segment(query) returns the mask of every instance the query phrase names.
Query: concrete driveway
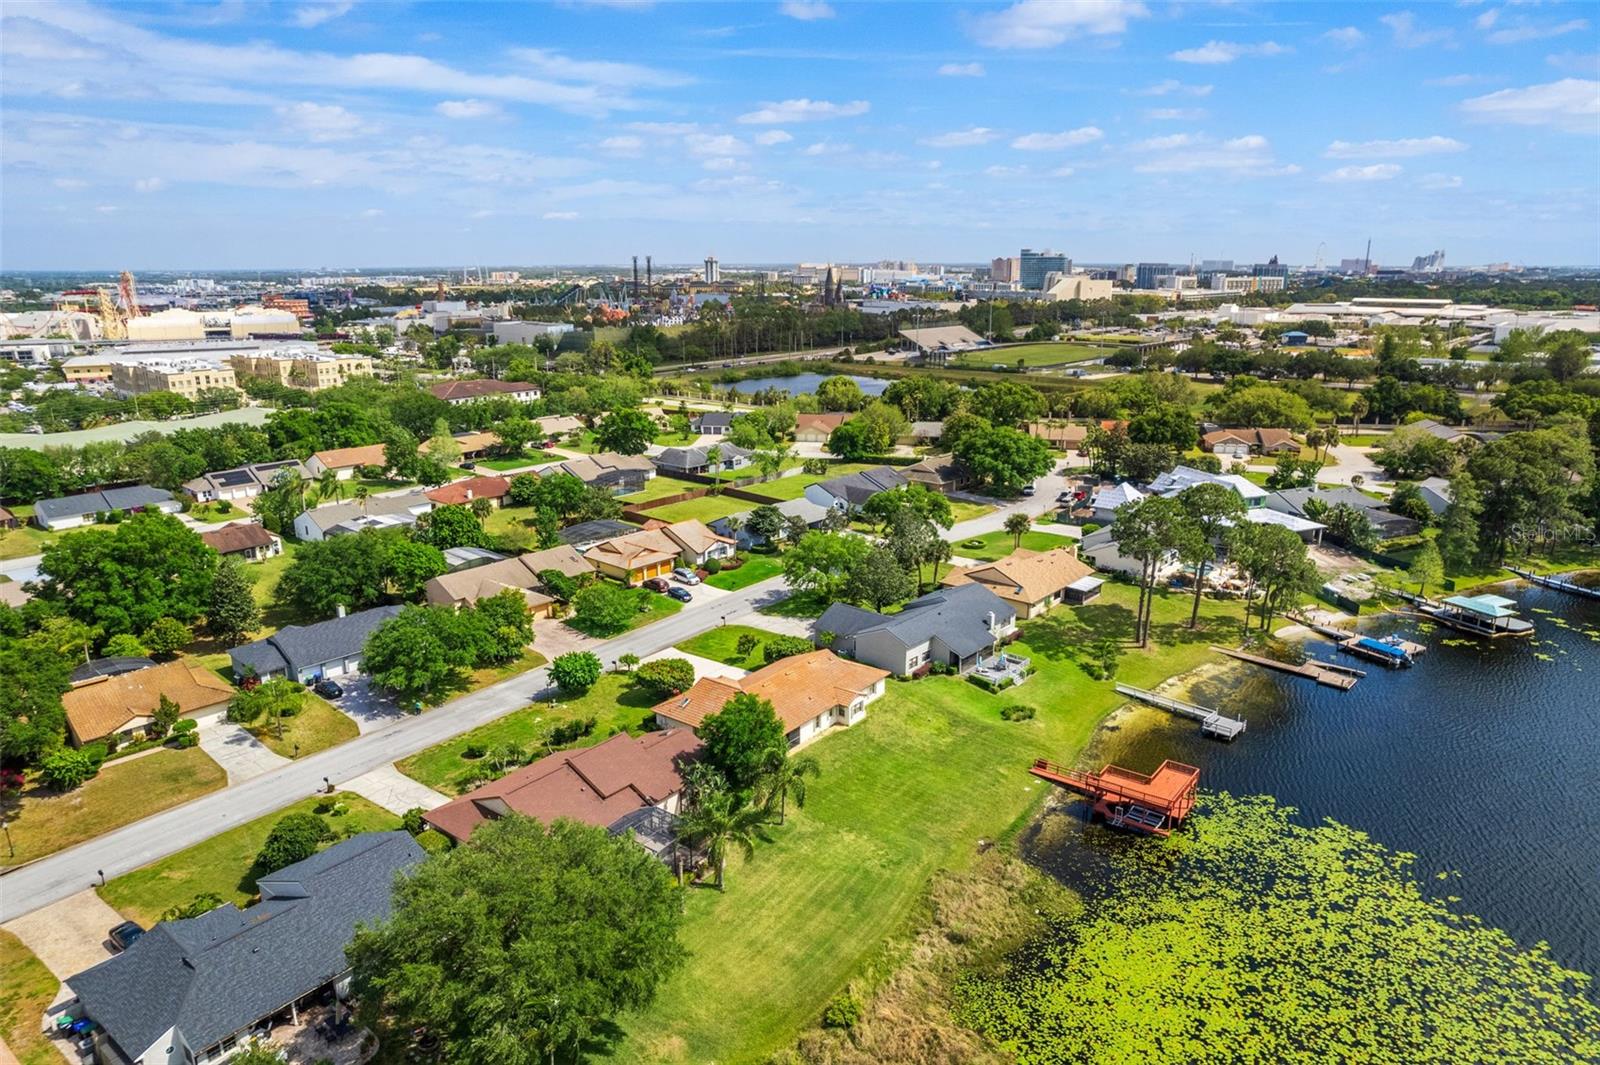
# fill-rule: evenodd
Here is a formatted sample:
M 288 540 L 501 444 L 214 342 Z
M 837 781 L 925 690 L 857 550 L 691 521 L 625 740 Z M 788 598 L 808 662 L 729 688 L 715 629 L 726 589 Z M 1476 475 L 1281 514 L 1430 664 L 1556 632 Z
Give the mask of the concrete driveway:
M 1369 447 L 1338 444 L 1328 449 L 1328 463 L 1317 474 L 1318 483 L 1346 485 L 1351 484 L 1352 477 L 1359 474 L 1363 479 L 1363 487 L 1382 491 L 1386 486 L 1379 483 L 1388 476 L 1372 462 L 1371 455 L 1374 449 Z
M 700 656 L 691 654 L 670 647 L 643 657 L 640 664 L 665 659 L 680 659 L 688 661 L 693 668 L 696 680 L 709 677 L 736 678 L 744 676 L 748 671 Z
M 229 786 L 263 774 L 287 764 L 289 760 L 273 752 L 239 725 L 222 720 L 215 720 L 199 728 L 200 747 L 226 770 Z
M 433 790 L 405 775 L 391 764 L 374 769 L 340 785 L 401 816 L 408 810 L 416 807 L 431 810 L 449 801 L 449 797 Z
M 23 942 L 56 977 L 64 980 L 109 958 L 113 953 L 106 934 L 125 919 L 101 899 L 93 889 L 86 889 L 0 926 Z
M 568 626 L 561 620 L 542 618 L 535 621 L 533 648 L 548 660 L 552 660 L 559 655 L 575 651 L 593 651 L 606 641 L 584 635 Z
M 391 699 L 375 690 L 366 675 L 349 675 L 337 679 L 345 694 L 330 703 L 357 722 L 359 733 L 363 734 L 380 729 L 395 722 L 403 716 L 403 712 Z

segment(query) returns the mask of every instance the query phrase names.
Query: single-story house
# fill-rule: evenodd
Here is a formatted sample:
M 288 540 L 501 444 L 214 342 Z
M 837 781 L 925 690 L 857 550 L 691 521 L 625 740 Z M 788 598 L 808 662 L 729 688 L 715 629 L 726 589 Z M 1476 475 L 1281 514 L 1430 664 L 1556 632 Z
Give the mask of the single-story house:
M 1453 442 L 1466 438 L 1470 438 L 1485 443 L 1498 439 L 1504 433 L 1467 427 L 1459 427 L 1446 425 L 1434 419 L 1421 419 L 1414 422 L 1408 423 L 1406 427 L 1420 429 L 1440 439 Z
M 21 523 L 14 513 L 6 507 L 0 506 L 0 528 L 12 529 L 19 528 Z
M 677 813 L 683 784 L 682 771 L 699 756 L 702 744 L 689 729 L 667 729 L 634 737 L 622 732 L 594 746 L 551 754 L 425 813 L 424 818 L 432 827 L 461 843 L 467 841 L 479 824 L 515 813 L 545 822 L 564 818 L 607 829 L 640 810 L 654 808 L 670 815 Z
M 316 452 L 306 461 L 306 468 L 313 477 L 318 477 L 332 470 L 340 481 L 353 478 L 361 467 L 387 468 L 386 444 L 374 444 L 362 446 L 330 449 Z
M 1037 552 L 1021 548 L 999 561 L 964 568 L 954 567 L 940 581 L 948 587 L 979 583 L 1012 606 L 1023 621 L 1040 616 L 1057 604 L 1068 601 L 1067 588 L 1086 577 L 1092 577 L 1093 569 L 1078 557 L 1076 546 L 1062 546 L 1046 552 Z
M 282 539 L 255 522 L 235 522 L 199 534 L 201 539 L 224 557 L 235 556 L 245 561 L 259 561 L 282 554 Z
M 740 469 L 750 465 L 752 452 L 732 444 L 716 444 L 718 445 L 666 448 L 652 459 L 659 472 L 670 474 L 699 473 L 709 474 Z M 712 469 L 709 453 L 710 447 L 717 447 L 719 454 L 716 469 Z
M 655 523 L 623 536 L 601 542 L 585 551 L 583 556 L 600 574 L 633 586 L 653 577 L 664 576 L 677 566 L 701 567 L 710 559 L 730 557 L 734 552 L 735 540 L 714 532 L 697 518 L 669 524 Z
M 238 467 L 233 469 L 208 473 L 184 483 L 181 489 L 197 502 L 203 503 L 220 500 L 246 500 L 254 498 L 271 487 L 285 471 L 302 480 L 310 478 L 310 474 L 306 467 L 297 460 L 281 460 Z
M 425 586 L 424 593 L 428 604 L 461 607 L 475 604 L 480 600 L 510 589 L 521 591 L 535 615 L 548 615 L 553 598 L 544 592 L 539 574 L 553 569 L 573 578 L 593 574 L 593 568 L 579 552 L 568 544 L 442 575 L 431 579 Z
M 1383 509 L 1380 501 L 1368 496 L 1356 489 L 1347 487 L 1322 487 L 1317 489 L 1287 489 L 1269 493 L 1266 504 L 1269 509 L 1303 518 L 1310 518 L 1305 509 L 1309 501 L 1314 499 L 1330 509 L 1343 503 L 1361 511 L 1376 529 L 1381 538 L 1386 539 L 1414 535 L 1420 531 L 1421 525 L 1411 518 Z
M 183 717 L 191 717 L 224 709 L 236 690 L 209 669 L 195 668 L 180 660 L 108 676 L 100 675 L 76 684 L 61 696 L 69 733 L 74 743 L 81 745 L 115 733 L 129 737 L 149 726 L 163 695 L 177 704 Z
M 469 477 L 430 489 L 423 494 L 436 505 L 470 505 L 475 499 L 487 499 L 495 507 L 501 506 L 509 493 L 509 479 L 501 476 L 486 475 Z
M 834 412 L 832 413 L 802 413 L 797 416 L 794 438 L 798 443 L 825 443 L 833 430 L 853 417 L 853 412 Z
M 728 434 L 731 430 L 731 424 L 737 412 L 727 411 L 717 411 L 703 413 L 692 420 L 692 427 L 698 434 L 720 436 Z
M 1449 480 L 1442 477 L 1431 477 L 1416 483 L 1418 491 L 1434 515 L 1442 515 L 1449 505 L 1452 498 Z
M 414 525 L 419 517 L 433 509 L 434 504 L 426 492 L 418 490 L 394 495 L 378 495 L 359 502 L 346 502 L 311 508 L 298 515 L 294 522 L 295 537 L 303 541 L 318 541 L 333 536 L 362 531 L 366 529 L 408 528 Z
M 34 523 L 46 530 L 70 529 L 92 524 L 100 517 L 113 511 L 132 512 L 151 510 L 170 514 L 180 512 L 183 506 L 170 492 L 145 485 L 138 485 L 41 500 L 35 504 Z
M 780 659 L 741 678 L 701 677 L 689 690 L 662 701 L 653 709 L 657 720 L 665 728 L 696 728 L 710 715 L 720 712 L 730 699 L 746 692 L 771 702 L 785 730 L 789 747 L 800 747 L 834 726 L 848 727 L 864 719 L 866 706 L 884 694 L 887 670 L 843 659 L 825 649 Z
M 1066 452 L 1076 452 L 1084 447 L 1089 429 L 1088 425 L 1050 422 L 1034 422 L 1027 425 L 1027 432 L 1034 438 L 1046 443 L 1053 448 Z
M 576 523 L 561 529 L 558 535 L 563 542 L 582 552 L 602 542 L 639 531 L 639 526 L 613 519 L 600 519 Z
M 500 434 L 490 431 L 470 431 L 452 435 L 460 451 L 462 460 L 473 460 L 484 457 L 490 449 L 500 445 L 501 439 Z M 431 440 L 424 440 L 418 447 L 419 454 L 431 454 Z
M 537 401 L 542 394 L 538 386 L 527 382 L 513 382 L 484 379 L 443 381 L 429 386 L 429 393 L 453 406 L 490 399 L 506 398 L 523 403 Z
M 1221 428 L 1203 435 L 1200 442 L 1203 449 L 1212 453 L 1240 460 L 1246 459 L 1250 454 L 1274 454 L 1285 453 L 1299 455 L 1300 445 L 1289 430 L 1280 428 Z
M 583 421 L 577 417 L 570 415 L 553 415 L 534 419 L 534 424 L 539 427 L 539 432 L 549 440 L 558 440 L 574 432 L 581 432 L 585 427 Z
M 784 518 L 798 517 L 810 528 L 820 527 L 830 513 L 829 509 L 801 497 L 771 504 Z M 752 533 L 747 525 L 751 512 L 747 511 L 736 515 L 743 522 L 736 535 L 730 532 L 727 517 L 719 518 L 708 523 L 709 527 L 719 535 L 736 539 L 740 547 L 763 546 L 766 541 Z
M 1261 507 L 1267 502 L 1268 490 L 1240 475 L 1234 474 L 1216 474 L 1186 466 L 1180 465 L 1161 474 L 1147 486 L 1147 493 L 1170 498 L 1196 485 L 1208 483 L 1220 484 L 1233 490 L 1240 498 L 1247 509 Z
M 1308 544 L 1320 544 L 1326 525 L 1297 515 L 1274 510 L 1269 507 L 1261 507 L 1245 511 L 1246 521 L 1256 524 L 1272 524 L 1287 527 Z
M 912 465 L 903 467 L 900 471 L 909 483 L 922 485 L 930 490 L 945 494 L 960 490 L 971 482 L 971 474 L 966 466 L 949 454 L 941 454 L 927 457 Z
M 1137 579 L 1142 571 L 1142 563 L 1137 559 L 1123 554 L 1117 542 L 1113 537 L 1111 528 L 1107 526 L 1085 536 L 1079 544 L 1079 554 L 1101 571 L 1121 573 Z M 1156 572 L 1156 584 L 1165 583 L 1181 570 L 1181 562 L 1176 551 L 1168 551 L 1158 562 Z
M 887 465 L 837 477 L 807 486 L 804 491 L 804 497 L 819 505 L 847 512 L 861 506 L 878 493 L 909 484 L 909 479 L 902 470 Z
M 1117 509 L 1127 504 L 1141 502 L 1146 495 L 1128 481 L 1112 485 L 1103 485 L 1095 489 L 1090 499 L 1089 505 L 1091 521 L 1103 525 L 1108 525 L 1115 520 Z
M 895 443 L 910 446 L 924 446 L 937 443 L 943 435 L 943 420 L 920 420 L 911 422 L 908 431 L 897 439 Z
M 566 473 L 577 477 L 590 487 L 602 488 L 613 494 L 626 494 L 641 490 L 647 481 L 656 475 L 656 467 L 647 456 L 627 456 L 609 452 L 602 453 L 567 460 L 545 472 Z
M 341 997 L 349 991 L 349 968 L 344 952 L 358 925 L 377 922 L 389 915 L 394 879 L 424 859 L 423 849 L 404 831 L 360 834 L 257 880 L 260 902 L 240 910 L 231 901 L 196 918 L 160 922 L 120 953 L 66 980 L 78 1003 L 73 1013 L 92 1020 L 95 1061 L 173 1065 L 220 1061 L 278 1022 L 297 1022 L 299 1007 L 329 991 Z
M 139 656 L 116 656 L 90 660 L 77 666 L 69 676 L 69 682 L 73 685 L 103 677 L 111 677 L 156 666 L 156 662 L 151 658 Z
M 886 615 L 840 602 L 831 605 L 815 623 L 816 633 L 833 633 L 832 648 L 840 654 L 901 676 L 919 673 L 934 664 L 947 665 L 965 674 L 1016 632 L 1017 611 L 982 584 L 969 584 L 928 593 L 906 604 L 898 614 Z
M 360 672 L 364 644 L 375 629 L 400 612 L 401 607 L 390 605 L 347 614 L 341 606 L 335 618 L 305 626 L 294 625 L 286 626 L 273 635 L 233 648 L 229 653 L 235 679 L 241 679 L 251 674 L 264 679 L 282 675 L 302 683 Z

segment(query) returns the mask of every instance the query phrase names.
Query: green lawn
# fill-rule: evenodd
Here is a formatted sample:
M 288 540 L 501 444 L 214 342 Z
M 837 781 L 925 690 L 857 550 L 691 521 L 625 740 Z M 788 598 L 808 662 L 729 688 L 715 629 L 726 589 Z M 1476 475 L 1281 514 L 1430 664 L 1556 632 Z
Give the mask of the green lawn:
M 644 503 L 706 487 L 691 481 L 682 480 L 665 475 L 657 475 L 646 482 L 646 487 L 637 492 L 617 497 L 626 505 Z
M 300 549 L 299 543 L 284 538 L 282 553 L 257 563 L 245 563 L 242 568 L 247 577 L 252 580 L 252 592 L 263 613 L 263 624 L 256 636 L 264 636 L 299 620 L 292 611 L 277 603 L 276 594 L 278 583 Z
M 531 454 L 522 456 L 490 457 L 474 460 L 475 469 L 488 469 L 501 472 L 513 470 L 519 470 L 541 464 L 548 464 L 551 460 L 543 454 Z
M 532 550 L 537 547 L 538 537 L 533 525 L 534 510 L 530 507 L 501 507 L 493 510 L 483 524 L 486 533 L 493 537 L 503 540 L 520 550 Z
M 270 749 L 282 757 L 304 757 L 354 738 L 359 734 L 354 720 L 335 708 L 319 696 L 306 691 L 304 710 L 296 716 L 282 719 L 281 731 L 275 724 L 264 721 L 248 728 L 252 735 Z
M 253 513 L 248 506 L 228 501 L 209 502 L 192 504 L 186 512 L 193 520 L 206 523 L 212 523 L 250 519 Z
M 956 500 L 951 502 L 952 520 L 953 524 L 968 521 L 986 515 L 996 509 L 994 505 L 969 502 Z
M 209 892 L 243 907 L 256 895 L 255 878 L 251 875 L 254 861 L 273 826 L 290 813 L 312 813 L 322 804 L 342 804 L 348 811 L 336 817 L 331 811 L 322 815 L 338 837 L 344 837 L 364 832 L 393 830 L 400 826 L 396 816 L 354 793 L 342 792 L 332 796 L 319 796 L 305 799 L 116 878 L 96 890 L 106 902 L 125 916 L 150 927 L 166 909 L 188 902 L 197 895 Z
M 74 845 L 226 786 L 226 772 L 199 747 L 184 750 L 168 749 L 108 763 L 98 775 L 75 790 L 60 795 L 49 793 L 31 782 L 25 789 L 15 811 L 8 816 L 10 837 L 16 853 L 3 860 L 7 866 L 25 863 Z
M 1041 673 L 1002 695 L 989 695 L 961 679 L 940 677 L 892 684 L 860 725 L 823 739 L 808 750 L 822 766 L 803 811 L 792 811 L 789 825 L 771 829 L 772 842 L 758 845 L 753 861 L 731 860 L 725 892 L 690 890 L 682 939 L 689 952 L 688 963 L 665 983 L 650 1009 L 620 1018 L 628 1038 L 612 1053 L 612 1061 L 764 1062 L 810 1024 L 849 979 L 881 961 L 884 941 L 906 927 L 935 871 L 971 865 L 978 840 L 1000 838 L 1028 819 L 1051 789 L 1026 773 L 1034 757 L 1073 762 L 1103 715 L 1122 703 L 1111 682 L 1091 680 L 1074 661 L 1076 650 L 1099 636 L 1130 637 L 1137 591 L 1130 586 L 1109 584 L 1098 602 L 1027 623 L 1017 652 L 1032 656 Z M 1180 594 L 1156 597 L 1152 651 L 1125 650 L 1116 680 L 1147 687 L 1214 657 L 1207 644 L 1230 639 L 1237 630 L 1237 606 L 1206 603 L 1204 627 L 1194 634 L 1183 628 L 1190 600 Z M 998 717 L 1002 706 L 1022 702 L 1038 711 L 1033 721 L 1009 723 Z
M 643 731 L 657 699 L 634 686 L 628 676 L 609 672 L 588 692 L 578 697 L 562 696 L 550 701 L 538 702 L 395 763 L 400 772 L 445 794 L 460 794 L 476 762 L 463 756 L 467 747 L 477 745 L 487 750 L 508 744 L 526 747 L 541 740 L 551 726 L 575 718 L 596 717 L 596 726 L 592 734 L 579 742 L 579 747 L 600 742 L 619 729 L 634 734 Z
M 758 613 L 770 616 L 790 618 L 816 618 L 824 612 L 831 602 L 806 593 L 795 593 L 767 606 L 759 608 Z
M 21 1065 L 59 1065 L 62 1057 L 41 1030 L 42 1015 L 52 1002 L 60 985 L 58 980 L 28 948 L 11 933 L 0 931 L 0 1037 Z
M 722 517 L 751 510 L 758 504 L 724 495 L 708 496 L 682 501 L 651 509 L 645 512 L 649 517 L 671 522 L 695 519 L 708 523 Z
M 641 608 L 622 632 L 631 631 L 677 612 L 682 608 L 682 604 L 669 596 L 639 588 L 627 589 L 634 597 Z M 613 637 L 621 633 L 589 633 L 571 617 L 564 624 L 586 635 Z
M 978 369 L 987 369 L 997 364 L 1009 368 L 1015 366 L 1020 358 L 1026 367 L 1045 366 L 1103 358 L 1115 352 L 1115 348 L 1105 346 L 1067 342 L 1045 342 L 1004 348 L 973 351 L 961 354 L 954 361 L 954 365 Z
M 776 502 L 800 498 L 808 485 L 848 474 L 874 468 L 882 464 L 870 463 L 841 463 L 830 467 L 826 475 L 816 476 L 803 474 L 779 478 L 766 482 L 746 486 L 746 490 L 769 498 Z
M 0 529 L 0 560 L 20 558 L 42 553 L 45 547 L 57 543 L 62 536 L 83 529 L 73 529 L 56 532 L 45 531 L 29 524 L 35 508 L 30 504 L 21 504 L 8 507 L 22 525 L 16 529 Z M 91 525 L 83 528 L 90 530 L 101 530 L 115 527 Z
M 771 634 L 766 631 L 742 625 L 725 625 L 707 631 L 676 645 L 678 650 L 747 670 L 759 669 L 765 664 L 762 655 L 762 645 Z M 759 643 L 749 656 L 740 656 L 737 651 L 737 645 L 740 638 L 747 635 L 755 637 Z
M 782 573 L 783 565 L 779 556 L 751 552 L 743 556 L 743 564 L 736 569 L 725 569 L 706 578 L 705 583 L 716 588 L 729 591 L 735 591 Z
M 1390 434 L 1386 433 L 1344 433 L 1339 441 L 1339 445 L 1374 447 L 1379 446 L 1386 442 Z
M 952 542 L 952 550 L 955 555 L 987 562 L 995 561 L 1010 555 L 1016 546 L 1012 535 L 1001 529 L 972 539 Z M 1059 535 L 1031 530 L 1022 536 L 1020 547 L 1040 552 L 1075 543 L 1071 538 Z M 968 546 L 975 542 L 982 544 L 978 547 Z
M 547 658 L 536 651 L 529 650 L 517 659 L 501 665 L 489 666 L 474 670 L 469 675 L 469 692 L 486 686 L 529 671 L 546 664 Z

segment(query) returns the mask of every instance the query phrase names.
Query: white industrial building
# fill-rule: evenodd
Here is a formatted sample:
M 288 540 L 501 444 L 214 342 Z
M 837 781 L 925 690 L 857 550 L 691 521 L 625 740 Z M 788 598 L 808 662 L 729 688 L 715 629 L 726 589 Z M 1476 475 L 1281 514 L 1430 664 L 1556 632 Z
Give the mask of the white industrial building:
M 292 312 L 252 305 L 230 310 L 214 310 L 198 311 L 174 308 L 132 318 L 127 321 L 128 339 L 132 341 L 174 341 L 216 339 L 243 339 L 260 336 L 299 336 L 304 328 Z
M 531 344 L 538 339 L 546 337 L 555 338 L 574 330 L 574 326 L 569 323 L 537 321 L 497 321 L 491 324 L 493 335 L 497 343 Z

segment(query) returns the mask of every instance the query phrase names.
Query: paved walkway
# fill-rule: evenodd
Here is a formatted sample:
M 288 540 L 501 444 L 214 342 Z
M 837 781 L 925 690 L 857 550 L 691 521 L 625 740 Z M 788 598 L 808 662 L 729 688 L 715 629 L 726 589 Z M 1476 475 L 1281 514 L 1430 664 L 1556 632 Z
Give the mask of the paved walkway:
M 744 676 L 748 671 L 707 658 L 669 647 L 642 658 L 641 664 L 663 659 L 678 659 L 688 661 L 693 668 L 696 680 L 709 677 L 736 678 Z
M 256 777 L 287 764 L 289 760 L 272 751 L 237 723 L 218 721 L 199 729 L 200 747 L 226 770 L 230 786 Z
M 346 782 L 342 786 L 399 815 L 415 807 L 431 810 L 449 801 L 449 797 L 433 790 L 405 775 L 392 765 L 385 765 Z
M 107 938 L 109 931 L 124 921 L 123 916 L 104 902 L 91 887 L 0 926 L 23 942 L 57 978 L 64 980 L 112 956 L 113 952 Z

